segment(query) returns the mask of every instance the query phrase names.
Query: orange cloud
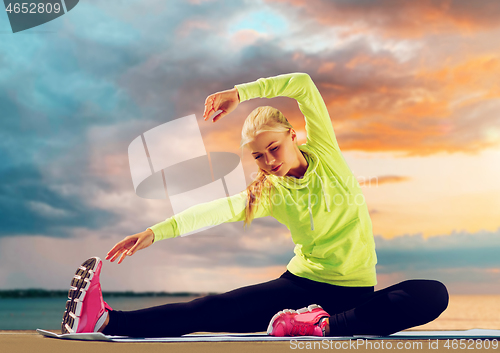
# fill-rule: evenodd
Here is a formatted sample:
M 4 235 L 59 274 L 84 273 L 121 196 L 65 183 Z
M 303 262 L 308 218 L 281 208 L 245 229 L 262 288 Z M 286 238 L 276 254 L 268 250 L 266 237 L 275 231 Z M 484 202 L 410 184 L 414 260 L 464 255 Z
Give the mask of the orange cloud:
M 345 150 L 378 151 L 401 151 L 410 155 L 427 155 L 442 151 L 475 153 L 481 150 L 499 144 L 494 138 L 487 138 L 495 135 L 494 126 L 500 127 L 498 112 L 493 106 L 500 95 L 500 58 L 495 56 L 472 57 L 452 65 L 445 62 L 442 66 L 436 69 L 425 68 L 415 69 L 385 57 L 370 56 L 361 53 L 345 61 L 344 65 L 338 64 L 329 75 L 312 75 L 328 107 L 340 146 Z M 475 124 L 470 124 L 473 116 Z
M 379 66 L 389 66 L 394 64 L 394 58 L 390 57 L 385 57 L 369 55 L 366 53 L 362 53 L 356 56 L 355 56 L 348 61 L 344 66 L 349 69 L 354 69 L 362 65 Z
M 405 182 L 411 180 L 411 178 L 409 177 L 393 175 L 384 175 L 386 176 L 371 177 L 367 179 L 365 178 L 359 178 L 357 179 L 361 187 L 362 186 L 375 186 L 375 187 L 382 184 L 391 183 L 396 183 Z
M 335 60 L 297 52 L 291 55 L 293 62 L 298 61 L 304 64 L 302 71 L 309 73 L 320 91 L 327 106 L 341 149 L 377 152 L 401 152 L 409 156 L 423 156 L 445 151 L 451 153 L 455 152 L 476 153 L 499 142 L 487 135 L 495 136 L 494 126 L 500 126 L 499 115 L 492 110 L 486 111 L 489 104 L 500 97 L 500 84 L 496 78 L 500 76 L 500 59 L 494 56 L 472 57 L 452 65 L 446 62 L 437 69 L 407 67 L 389 56 L 360 54 L 343 60 Z M 275 98 L 270 104 L 281 110 L 299 133 L 304 131 L 304 119 L 293 100 L 285 98 Z M 237 130 L 213 129 L 207 137 L 217 143 L 224 141 L 237 147 L 239 142 L 238 127 L 234 126 Z M 245 102 L 244 109 L 235 114 L 243 119 L 252 109 L 265 103 L 258 101 Z M 240 82 L 248 82 L 257 78 L 247 78 Z
M 333 70 L 336 64 L 335 62 L 323 62 L 318 69 L 317 73 L 324 73 L 329 72 Z
M 498 79 L 500 72 L 500 57 L 489 55 L 488 56 L 476 57 L 471 58 L 466 61 L 451 67 L 446 66 L 440 69 L 433 71 L 428 71 L 422 70 L 415 73 L 415 77 L 425 82 L 435 83 L 439 82 L 445 95 L 449 97 L 474 91 L 481 91 L 483 98 L 500 98 L 500 82 Z M 476 101 L 482 99 L 477 97 L 473 99 Z
M 267 0 L 271 3 L 290 4 L 297 9 L 297 15 L 304 16 L 304 14 L 315 19 L 323 25 L 339 27 L 344 27 L 342 35 L 347 36 L 364 32 L 371 33 L 376 32 L 386 37 L 405 38 L 415 38 L 430 34 L 460 32 L 466 34 L 470 34 L 481 30 L 499 27 L 500 3 L 496 0 L 484 0 L 480 4 L 467 0 L 429 0 L 409 1 L 387 0 L 370 1 L 360 0 Z
M 200 96 L 199 101 L 203 102 L 208 94 L 230 88 L 235 84 L 248 82 L 282 73 L 283 67 L 288 68 L 286 72 L 307 72 L 316 84 L 328 108 L 339 145 L 343 151 L 392 152 L 400 153 L 404 156 L 425 156 L 443 152 L 452 153 L 460 152 L 474 154 L 498 145 L 500 133 L 500 81 L 500 54 L 495 54 L 495 48 L 488 49 L 489 54 L 478 54 L 462 49 L 456 49 L 451 56 L 447 50 L 431 50 L 429 46 L 417 52 L 412 60 L 400 61 L 389 51 L 373 51 L 365 41 L 340 49 L 311 54 L 300 51 L 277 53 L 269 59 L 269 64 L 251 65 L 251 62 L 243 62 L 238 73 L 220 77 L 216 80 L 204 80 L 199 78 L 185 83 L 177 90 L 176 109 L 180 111 L 191 111 L 195 101 L 192 97 L 195 93 Z M 226 121 L 223 129 L 218 126 L 206 125 L 206 143 L 238 149 L 240 139 L 241 125 L 248 113 L 257 106 L 270 104 L 281 110 L 292 124 L 297 132 L 304 134 L 304 119 L 294 100 L 287 98 L 276 98 L 268 103 L 258 99 L 246 102 Z M 270 53 L 264 41 L 254 46 L 256 50 L 263 47 L 263 53 Z M 434 56 L 427 61 L 430 51 Z M 199 102 L 196 108 L 202 111 Z

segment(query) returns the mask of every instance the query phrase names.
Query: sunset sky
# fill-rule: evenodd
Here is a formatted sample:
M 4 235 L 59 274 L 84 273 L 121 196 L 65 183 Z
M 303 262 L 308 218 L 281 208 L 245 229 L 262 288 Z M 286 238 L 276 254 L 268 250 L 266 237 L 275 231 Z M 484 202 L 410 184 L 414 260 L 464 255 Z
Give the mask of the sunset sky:
M 342 154 L 362 187 L 372 220 L 378 258 L 376 290 L 409 278 L 437 279 L 446 284 L 451 294 L 500 294 L 500 68 L 500 1 L 437 0 L 405 1 L 389 0 L 163 1 L 110 1 L 85 0 L 65 15 L 43 25 L 13 34 L 5 11 L 0 16 L 0 289 L 27 288 L 67 289 L 76 268 L 89 256 L 105 257 L 108 250 L 125 236 L 137 233 L 173 215 L 169 200 L 147 200 L 134 194 L 127 151 L 132 140 L 144 132 L 172 120 L 195 113 L 207 152 L 233 152 L 241 156 L 248 185 L 258 169 L 249 152 L 239 151 L 242 124 L 250 111 L 261 105 L 271 105 L 281 110 L 298 132 L 299 144 L 305 143 L 304 119 L 292 98 L 254 99 L 240 104 L 236 111 L 214 124 L 202 120 L 205 99 L 209 94 L 260 78 L 295 72 L 308 72 L 325 100 Z M 163 240 L 118 264 L 105 261 L 101 277 L 102 290 L 167 291 L 225 291 L 274 279 L 285 271 L 294 246 L 288 229 L 270 216 L 254 220 L 250 229 L 243 233 L 243 222 L 227 223 L 191 236 Z

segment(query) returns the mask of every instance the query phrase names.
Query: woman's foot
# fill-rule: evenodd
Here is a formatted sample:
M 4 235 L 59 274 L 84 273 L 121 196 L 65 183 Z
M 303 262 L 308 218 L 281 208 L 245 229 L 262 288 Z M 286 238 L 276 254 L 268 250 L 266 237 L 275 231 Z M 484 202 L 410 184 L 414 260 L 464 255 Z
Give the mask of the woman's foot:
M 297 310 L 286 309 L 274 315 L 269 324 L 267 331 L 268 335 L 283 337 L 281 336 L 326 336 L 329 332 L 329 327 L 328 327 L 330 315 L 318 305 L 314 304 Z
M 63 316 L 61 327 L 62 334 L 71 333 L 94 332 L 102 331 L 109 320 L 108 313 L 112 309 L 103 299 L 99 279 L 102 263 L 100 257 L 92 257 L 84 262 L 77 270 L 71 282 L 71 288 L 68 293 L 68 300 L 66 304 L 66 310 Z

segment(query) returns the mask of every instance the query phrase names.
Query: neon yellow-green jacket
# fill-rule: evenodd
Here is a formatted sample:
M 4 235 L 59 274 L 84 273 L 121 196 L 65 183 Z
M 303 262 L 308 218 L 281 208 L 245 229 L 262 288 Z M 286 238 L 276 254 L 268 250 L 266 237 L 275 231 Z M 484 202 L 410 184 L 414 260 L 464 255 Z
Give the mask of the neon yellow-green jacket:
M 259 97 L 273 98 L 279 96 L 294 98 L 297 102 L 306 122 L 307 143 L 298 146 L 309 164 L 304 176 L 299 179 L 287 176 L 281 177 L 270 174 L 268 177 L 274 187 L 272 194 L 272 214 L 267 196 L 262 196 L 254 218 L 272 216 L 289 228 L 293 240 L 296 245 L 294 251 L 295 255 L 287 265 L 287 269 L 295 275 L 317 281 L 342 286 L 375 286 L 377 282 L 375 266 L 377 262 L 371 221 L 366 203 L 358 182 L 346 162 L 339 148 L 326 106 L 318 90 L 308 74 L 302 73 L 292 73 L 268 78 L 261 78 L 253 82 L 235 85 L 239 93 L 240 102 Z M 151 227 L 155 235 L 155 241 L 180 236 L 203 227 L 244 220 L 247 192 L 245 190 L 235 195 L 193 206 Z M 228 200 L 232 206 L 228 208 Z

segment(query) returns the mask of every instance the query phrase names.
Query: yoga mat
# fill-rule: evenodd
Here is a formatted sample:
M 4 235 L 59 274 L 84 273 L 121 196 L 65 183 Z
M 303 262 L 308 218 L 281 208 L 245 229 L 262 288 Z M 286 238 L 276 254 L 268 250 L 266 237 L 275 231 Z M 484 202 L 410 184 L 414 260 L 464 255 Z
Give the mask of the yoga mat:
M 105 335 L 99 332 L 93 333 L 81 333 L 59 334 L 37 328 L 38 333 L 46 337 L 62 339 L 95 341 L 118 342 L 211 342 L 234 341 L 288 341 L 292 339 L 297 340 L 332 340 L 369 339 L 397 339 L 395 340 L 410 339 L 418 340 L 427 339 L 480 339 L 495 339 L 500 341 L 500 330 L 480 329 L 476 329 L 453 331 L 403 331 L 395 333 L 389 336 L 357 335 L 349 337 L 328 337 L 306 336 L 284 337 L 276 337 L 263 334 L 244 333 L 236 334 L 232 333 L 224 334 L 215 333 L 205 334 L 189 334 L 178 337 L 139 338 L 124 336 L 111 336 Z

